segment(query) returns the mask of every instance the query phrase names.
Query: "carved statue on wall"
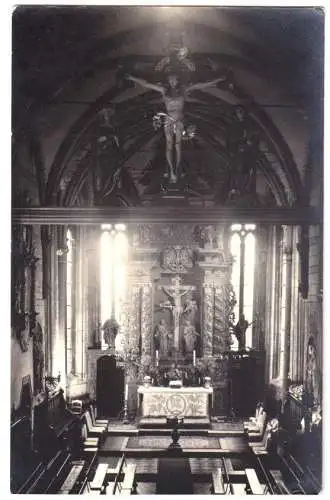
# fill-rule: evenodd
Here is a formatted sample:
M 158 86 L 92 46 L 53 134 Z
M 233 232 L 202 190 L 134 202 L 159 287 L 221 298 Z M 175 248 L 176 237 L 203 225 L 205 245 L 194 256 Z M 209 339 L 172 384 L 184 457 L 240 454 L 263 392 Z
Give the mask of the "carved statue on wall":
M 163 266 L 165 270 L 177 273 L 180 272 L 184 272 L 193 267 L 193 252 L 191 248 L 185 246 L 179 245 L 175 245 L 165 249 L 163 256 Z
M 180 344 L 179 340 L 180 334 L 180 319 L 183 312 L 183 308 L 182 297 L 195 288 L 194 286 L 186 286 L 182 285 L 182 280 L 180 276 L 176 276 L 172 278 L 172 285 L 168 286 L 161 286 L 162 290 L 167 294 L 170 299 L 160 306 L 164 309 L 169 309 L 172 313 L 173 317 L 174 335 L 174 350 L 179 352 L 180 348 Z
M 246 333 L 247 329 L 251 326 L 253 322 L 249 323 L 245 318 L 244 314 L 241 314 L 237 323 L 233 328 L 233 332 L 237 339 L 238 343 L 238 347 L 240 351 L 245 349 L 246 345 Z
M 307 348 L 306 370 L 305 381 L 305 391 L 307 395 L 307 404 L 311 407 L 315 405 L 320 402 L 319 378 L 319 374 L 317 369 L 316 348 L 315 342 L 313 337 L 310 337 Z
M 39 322 L 36 322 L 35 326 L 32 331 L 33 339 L 33 362 L 34 384 L 34 391 L 35 395 L 40 393 L 43 389 L 44 367 L 44 360 L 43 337 L 43 333 L 42 328 Z
M 204 242 L 205 243 L 205 247 L 209 248 L 213 248 L 216 236 L 216 232 L 214 226 L 211 225 L 207 225 L 202 227 L 200 232 L 201 238 Z
M 107 320 L 106 320 L 102 327 L 103 333 L 104 342 L 107 344 L 109 349 L 115 347 L 115 339 L 118 333 L 119 327 L 119 325 L 115 319 L 116 318 L 111 318 Z
M 126 78 L 144 87 L 158 92 L 162 95 L 166 111 L 164 114 L 164 130 L 166 141 L 166 158 L 169 169 L 169 181 L 172 183 L 177 183 L 181 161 L 181 145 L 184 128 L 183 119 L 184 121 L 184 105 L 186 97 L 190 91 L 207 88 L 227 79 L 227 76 L 222 76 L 208 82 L 197 83 L 186 86 L 181 84 L 177 75 L 173 73 L 169 75 L 167 84 L 163 85 L 150 83 L 143 79 L 128 75 Z M 173 149 L 175 149 L 175 160 Z
M 35 324 L 35 317 L 36 315 L 34 306 L 35 302 L 35 267 L 38 260 L 34 254 L 32 226 L 14 226 L 12 233 L 12 316 L 11 323 L 21 347 L 22 351 L 27 352 L 31 334 L 31 330 Z
M 185 302 L 183 310 L 184 317 L 193 325 L 197 324 L 196 323 L 197 318 L 198 306 L 196 300 L 189 298 Z
M 188 318 L 184 320 L 183 329 L 184 349 L 186 354 L 191 354 L 196 348 L 197 338 L 199 335 L 196 330 L 194 324 L 193 326 L 190 322 Z
M 165 357 L 169 355 L 171 351 L 172 347 L 172 343 L 173 337 L 169 332 L 166 324 L 164 319 L 162 318 L 156 326 L 154 333 L 154 343 L 155 349 L 159 351 L 161 356 Z
M 233 167 L 235 170 L 232 175 L 231 188 L 229 195 L 230 198 L 239 194 L 251 193 L 255 191 L 255 181 L 256 165 L 259 155 L 259 137 L 255 128 L 248 123 L 248 119 L 245 108 L 240 105 L 235 108 L 232 127 L 227 141 L 227 145 L 231 156 L 233 160 Z

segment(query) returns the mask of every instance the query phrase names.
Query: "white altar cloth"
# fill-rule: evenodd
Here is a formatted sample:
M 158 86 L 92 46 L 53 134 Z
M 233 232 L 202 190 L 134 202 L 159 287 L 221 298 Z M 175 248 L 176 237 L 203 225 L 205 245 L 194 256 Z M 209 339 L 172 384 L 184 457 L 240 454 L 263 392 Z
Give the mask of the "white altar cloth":
M 139 386 L 138 389 L 140 409 L 142 417 L 165 417 L 169 416 L 188 417 L 210 417 L 210 407 L 212 402 L 213 388 L 195 387 L 170 388 L 168 387 L 152 387 Z

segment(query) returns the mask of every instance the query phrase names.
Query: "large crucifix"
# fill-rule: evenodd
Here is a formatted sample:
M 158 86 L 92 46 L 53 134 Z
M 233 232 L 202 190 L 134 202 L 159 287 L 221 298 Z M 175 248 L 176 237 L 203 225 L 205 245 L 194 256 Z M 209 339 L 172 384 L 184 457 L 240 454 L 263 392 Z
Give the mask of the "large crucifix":
M 189 292 L 196 288 L 193 286 L 186 286 L 182 285 L 182 278 L 177 275 L 172 278 L 172 285 L 168 286 L 161 286 L 161 288 L 168 296 L 172 300 L 165 302 L 162 306 L 163 308 L 170 309 L 173 315 L 174 331 L 174 348 L 177 353 L 179 350 L 179 344 L 180 322 L 180 317 L 184 309 L 182 303 L 181 298 Z

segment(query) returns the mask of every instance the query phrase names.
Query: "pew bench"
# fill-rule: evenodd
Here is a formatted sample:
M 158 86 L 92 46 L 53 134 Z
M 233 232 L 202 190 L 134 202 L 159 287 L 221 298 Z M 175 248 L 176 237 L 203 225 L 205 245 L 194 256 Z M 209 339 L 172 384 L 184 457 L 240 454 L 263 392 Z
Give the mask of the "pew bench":
M 265 494 L 264 493 L 264 486 L 262 486 L 260 482 L 254 469 L 252 468 L 246 468 L 245 470 L 247 481 L 247 485 L 250 490 L 252 494 L 259 495 Z
M 105 419 L 98 419 L 96 416 L 96 412 L 93 405 L 91 404 L 89 408 L 93 426 L 100 427 L 107 427 L 109 423 L 109 420 Z
M 212 494 L 225 494 L 225 487 L 222 473 L 221 468 L 217 468 L 216 470 L 212 471 L 212 485 L 211 490 Z
M 90 483 L 90 489 L 92 490 L 96 490 L 101 491 L 102 488 L 108 471 L 108 464 L 106 463 L 100 463 L 97 467 L 93 480 Z
M 281 471 L 279 470 L 269 469 L 269 474 L 276 486 L 279 491 L 279 494 L 291 494 L 290 490 L 287 487 L 284 482 L 284 480 Z
M 85 423 L 84 423 L 81 430 L 83 447 L 85 452 L 86 448 L 98 448 L 99 442 L 99 438 L 97 437 L 88 437 L 87 427 Z
M 135 476 L 136 470 L 136 464 L 128 464 L 127 466 L 126 464 L 125 474 L 123 482 L 121 483 L 120 492 L 121 495 L 129 495 L 133 493 L 134 495 L 136 492 L 136 480 Z
M 79 461 L 75 462 L 72 462 L 72 466 L 69 473 L 65 479 L 59 491 L 58 490 L 58 494 L 69 494 L 72 490 L 80 475 L 83 469 L 84 465 L 84 461 Z
M 104 432 L 106 429 L 106 427 L 104 426 L 93 426 L 91 417 L 89 412 L 87 410 L 84 414 L 85 421 L 87 428 L 88 434 L 90 434 L 92 436 L 96 436 L 100 437 Z
M 234 470 L 231 459 L 229 458 L 224 458 L 223 461 L 225 469 L 227 473 L 228 474 L 232 473 Z

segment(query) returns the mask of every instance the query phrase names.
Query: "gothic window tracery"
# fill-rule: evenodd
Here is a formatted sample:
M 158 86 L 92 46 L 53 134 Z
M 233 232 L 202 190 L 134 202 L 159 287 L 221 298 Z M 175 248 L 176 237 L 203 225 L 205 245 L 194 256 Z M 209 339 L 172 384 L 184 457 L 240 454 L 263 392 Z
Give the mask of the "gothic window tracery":
M 119 326 L 124 322 L 122 316 L 124 312 L 127 286 L 127 270 L 128 248 L 128 242 L 125 224 L 105 224 L 101 226 L 102 232 L 100 242 L 100 286 L 101 308 L 101 325 L 110 319 L 115 319 Z M 102 349 L 108 348 L 103 337 L 101 343 Z
M 253 314 L 254 280 L 255 258 L 255 234 L 256 224 L 233 224 L 231 227 L 230 250 L 233 257 L 232 278 L 231 280 L 236 299 L 236 304 L 234 308 L 235 320 L 235 324 L 241 322 L 246 321 L 248 325 L 245 332 L 245 348 L 252 348 L 252 330 Z M 233 334 L 232 341 L 232 350 L 236 350 L 240 347 L 238 338 Z

